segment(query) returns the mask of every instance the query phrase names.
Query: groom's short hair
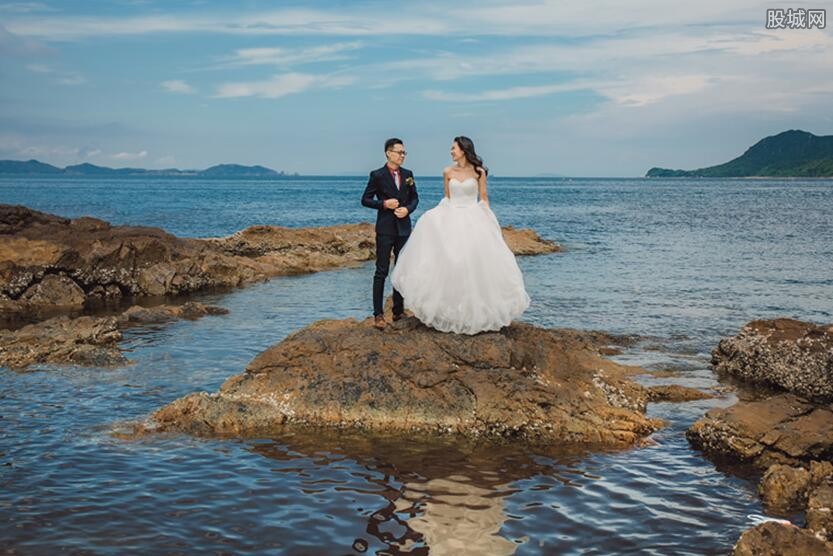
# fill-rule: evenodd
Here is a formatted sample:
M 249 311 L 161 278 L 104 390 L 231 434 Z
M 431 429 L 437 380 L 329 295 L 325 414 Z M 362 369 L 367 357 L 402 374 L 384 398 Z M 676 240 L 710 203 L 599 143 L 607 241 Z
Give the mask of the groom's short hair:
M 403 144 L 402 140 L 398 138 L 391 138 L 387 140 L 386 139 L 384 150 L 384 152 L 390 151 L 392 147 L 397 144 Z

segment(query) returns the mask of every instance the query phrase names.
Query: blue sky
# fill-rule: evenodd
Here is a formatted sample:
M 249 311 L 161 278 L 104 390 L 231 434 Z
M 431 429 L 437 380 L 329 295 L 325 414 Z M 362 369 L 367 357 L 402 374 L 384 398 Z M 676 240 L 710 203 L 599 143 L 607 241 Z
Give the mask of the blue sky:
M 833 29 L 765 29 L 766 8 L 824 8 L 824 2 L 782 4 L 746 0 L 686 2 L 664 0 L 602 1 L 434 2 L 217 2 L 95 1 L 0 2 L 0 158 L 37 159 L 61 166 L 82 162 L 111 166 L 202 168 L 222 162 L 257 164 L 304 174 L 362 173 L 383 163 L 382 145 L 387 136 L 402 136 L 409 154 L 406 164 L 420 175 L 440 174 L 453 135 L 469 135 L 495 175 L 641 176 L 652 166 L 692 168 L 721 163 L 738 155 L 760 138 L 788 129 L 802 129 L 821 135 L 833 133 Z

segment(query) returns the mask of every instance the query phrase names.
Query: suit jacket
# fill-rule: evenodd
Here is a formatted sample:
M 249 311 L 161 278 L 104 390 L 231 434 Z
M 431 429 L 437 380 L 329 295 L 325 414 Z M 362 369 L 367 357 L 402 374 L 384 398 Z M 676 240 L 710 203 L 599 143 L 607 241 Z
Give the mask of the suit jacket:
M 400 186 L 398 190 L 387 166 L 386 165 L 370 173 L 368 182 L 361 199 L 361 205 L 378 210 L 375 229 L 377 234 L 399 236 L 408 236 L 411 231 L 411 224 L 410 215 L 416 210 L 419 199 L 412 172 L 404 167 L 399 167 L 400 177 Z M 384 208 L 383 203 L 387 199 L 398 199 L 400 207 L 408 208 L 408 216 L 399 219 L 395 214 L 393 209 Z M 407 183 L 410 177 L 411 185 Z

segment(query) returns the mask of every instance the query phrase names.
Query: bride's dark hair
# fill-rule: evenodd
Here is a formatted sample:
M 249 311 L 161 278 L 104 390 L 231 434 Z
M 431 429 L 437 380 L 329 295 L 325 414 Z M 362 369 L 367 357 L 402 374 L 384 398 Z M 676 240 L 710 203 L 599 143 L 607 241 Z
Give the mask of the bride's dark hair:
M 482 158 L 476 154 L 473 142 L 471 139 L 465 136 L 458 136 L 453 139 L 463 152 L 466 159 L 474 168 L 479 178 L 483 172 L 488 176 L 488 169 L 484 166 Z

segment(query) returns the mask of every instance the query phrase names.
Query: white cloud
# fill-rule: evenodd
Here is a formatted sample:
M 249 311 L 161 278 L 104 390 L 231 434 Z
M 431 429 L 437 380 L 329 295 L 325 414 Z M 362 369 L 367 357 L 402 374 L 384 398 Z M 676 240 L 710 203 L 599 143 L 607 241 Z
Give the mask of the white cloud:
M 607 81 L 573 80 L 566 83 L 536 86 L 521 86 L 475 92 L 453 92 L 432 90 L 424 91 L 422 96 L 431 100 L 451 102 L 462 102 L 505 101 L 544 96 L 560 93 L 582 90 L 592 90 L 618 104 L 630 106 L 641 106 L 653 103 L 670 96 L 694 93 L 700 91 L 719 79 L 705 75 L 675 75 L 655 77 L 650 76 L 635 80 Z
M 483 91 L 475 93 L 457 92 L 459 93 L 430 90 L 423 92 L 424 97 L 431 100 L 454 102 L 499 101 L 544 96 L 564 92 L 590 88 L 593 84 L 581 82 L 572 82 L 574 83 L 537 86 L 523 86 Z
M 78 85 L 86 83 L 86 79 L 78 73 L 73 72 L 64 74 L 58 77 L 56 82 L 63 85 Z
M 58 70 L 54 69 L 49 66 L 42 64 L 29 64 L 25 67 L 31 72 L 41 74 L 52 76 L 56 83 L 63 85 L 77 85 L 85 83 L 86 79 L 78 72 Z
M 625 5 L 615 0 L 567 3 L 555 0 L 516 3 L 461 1 L 452 6 L 438 2 L 424 2 L 398 6 L 395 14 L 381 10 L 373 3 L 350 3 L 339 9 L 282 9 L 245 13 L 222 11 L 198 14 L 186 12 L 164 15 L 117 17 L 109 16 L 19 17 L 10 21 L 7 26 L 15 33 L 52 40 L 69 40 L 87 37 L 183 32 L 267 35 L 347 36 L 412 35 L 456 36 L 499 35 L 552 37 L 580 36 L 618 29 L 676 26 L 683 20 L 688 24 L 705 24 L 747 22 L 760 22 L 762 28 L 766 9 L 756 0 L 735 0 L 730 4 L 720 0 L 704 0 L 696 3 L 680 4 L 669 10 L 667 0 L 643 0 Z
M 254 97 L 275 99 L 313 89 L 324 89 L 341 87 L 353 83 L 353 78 L 346 76 L 318 75 L 295 73 L 279 74 L 268 80 L 244 82 L 231 82 L 220 85 L 215 96 L 219 98 Z
M 161 87 L 170 92 L 176 93 L 189 94 L 195 93 L 197 91 L 191 85 L 186 82 L 182 80 L 169 80 L 161 83 Z
M 629 106 L 642 106 L 654 103 L 670 96 L 689 94 L 701 91 L 711 84 L 716 83 L 720 79 L 704 75 L 675 75 L 673 76 L 649 76 L 620 85 L 615 84 L 598 86 L 597 88 L 600 93 L 610 98 L 616 103 Z
M 176 161 L 175 157 L 171 155 L 168 155 L 157 158 L 155 162 L 156 165 L 170 166 L 175 165 Z
M 353 41 L 303 48 L 264 47 L 237 49 L 233 55 L 221 59 L 222 66 L 271 65 L 287 68 L 296 65 L 329 61 L 343 60 L 349 58 L 343 53 L 364 47 L 362 42 Z
M 352 6 L 348 11 L 340 12 L 333 10 L 277 10 L 252 14 L 222 13 L 199 15 L 188 13 L 165 15 L 122 17 L 102 16 L 22 17 L 9 21 L 7 26 L 14 33 L 54 41 L 75 40 L 80 38 L 161 33 L 210 33 L 250 35 L 288 35 L 375 36 L 379 34 L 440 34 L 448 30 L 447 22 L 417 15 L 405 20 L 402 15 L 390 16 L 381 14 L 375 9 L 362 11 Z
M 10 32 L 4 25 L 0 24 L 0 52 L 6 55 L 11 54 L 15 54 L 27 56 L 38 54 L 50 51 L 50 49 L 40 42 L 29 38 L 20 37 L 15 34 Z
M 15 13 L 24 13 L 39 12 L 54 11 L 54 9 L 41 2 L 12 2 L 8 3 L 0 4 L 0 12 Z
M 149 152 L 145 150 L 141 150 L 141 151 L 133 153 L 129 152 L 121 152 L 111 155 L 110 158 L 118 160 L 138 160 L 146 158 Z

